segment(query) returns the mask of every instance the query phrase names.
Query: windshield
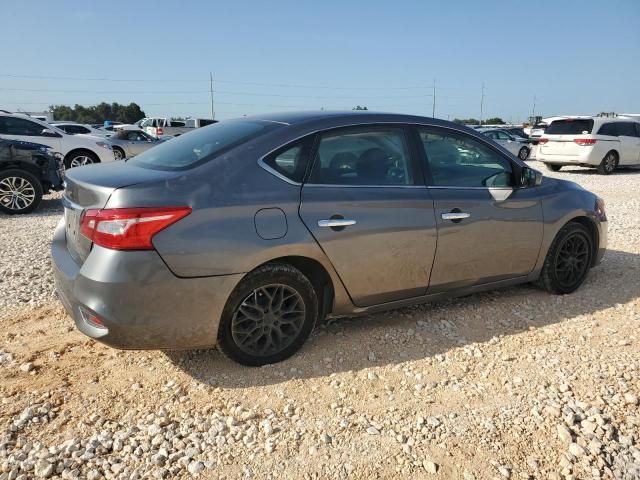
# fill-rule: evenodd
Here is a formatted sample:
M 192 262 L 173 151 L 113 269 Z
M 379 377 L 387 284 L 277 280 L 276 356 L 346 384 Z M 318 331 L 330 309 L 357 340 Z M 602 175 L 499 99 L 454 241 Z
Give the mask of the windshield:
M 222 153 L 280 126 L 280 125 L 263 121 L 231 120 L 201 128 L 187 134 L 169 140 L 133 158 L 129 162 L 138 166 L 164 170 L 181 170 L 191 168 L 210 160 Z
M 552 122 L 545 132 L 545 134 L 552 135 L 572 135 L 587 134 L 591 133 L 594 123 L 592 119 L 564 119 L 562 120 L 557 120 Z

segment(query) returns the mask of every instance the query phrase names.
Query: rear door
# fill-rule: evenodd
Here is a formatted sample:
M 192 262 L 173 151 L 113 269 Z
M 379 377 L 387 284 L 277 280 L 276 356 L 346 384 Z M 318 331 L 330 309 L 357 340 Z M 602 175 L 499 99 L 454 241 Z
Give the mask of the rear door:
M 638 136 L 635 122 L 617 122 L 617 129 L 618 137 L 620 141 L 621 156 L 619 163 L 622 165 L 635 165 L 639 163 L 640 159 L 640 136 Z
M 532 271 L 537 261 L 543 234 L 542 206 L 535 188 L 517 188 L 515 180 L 520 166 L 488 144 L 465 133 L 433 127 L 420 127 L 418 133 L 424 150 L 428 173 L 429 192 L 434 201 L 435 215 L 438 231 L 438 246 L 430 281 L 429 293 L 524 276 Z
M 318 134 L 313 155 L 313 165 L 308 181 L 302 186 L 300 216 L 331 262 L 345 285 L 354 303 L 359 306 L 368 306 L 423 295 L 426 291 L 435 253 L 437 234 L 432 201 L 426 188 L 420 168 L 411 152 L 411 140 L 403 127 L 379 125 L 338 129 Z

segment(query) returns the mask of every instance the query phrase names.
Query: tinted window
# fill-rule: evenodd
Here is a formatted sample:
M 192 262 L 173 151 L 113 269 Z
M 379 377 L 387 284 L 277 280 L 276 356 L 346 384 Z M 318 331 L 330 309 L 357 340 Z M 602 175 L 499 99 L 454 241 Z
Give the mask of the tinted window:
M 35 136 L 39 136 L 46 127 L 31 121 L 19 118 L 13 117 L 0 116 L 0 134 L 13 135 Z
M 265 163 L 284 176 L 296 182 L 301 182 L 304 176 L 306 165 L 306 163 L 303 158 L 304 147 L 302 143 L 295 144 L 297 145 L 287 147 L 283 150 L 279 150 L 264 160 Z
M 599 130 L 598 133 L 599 135 L 616 136 L 618 135 L 617 130 L 617 124 L 612 122 L 613 123 L 607 123 L 602 125 Z
M 376 128 L 374 129 L 362 129 L 328 133 L 321 136 L 309 183 L 318 184 L 351 185 L 409 185 L 414 183 L 413 174 L 405 142 L 403 130 L 395 128 Z
M 617 124 L 617 131 L 618 135 L 634 137 L 636 136 L 636 131 L 635 126 L 633 123 L 629 122 L 622 122 Z
M 231 120 L 217 123 L 174 138 L 155 147 L 127 161 L 140 166 L 168 170 L 178 170 L 190 168 L 203 163 L 228 150 L 276 128 L 280 128 L 279 124 L 258 121 L 240 120 Z
M 146 141 L 147 137 L 141 132 L 135 131 L 128 131 L 126 135 L 127 135 L 127 139 L 130 141 Z
M 477 187 L 506 187 L 513 186 L 512 166 L 510 161 L 494 150 L 469 136 L 464 134 L 434 129 L 421 129 L 419 133 L 423 144 L 434 186 Z
M 551 135 L 577 135 L 587 133 L 587 134 L 591 133 L 594 123 L 592 119 L 565 119 L 561 120 L 557 120 L 552 122 L 546 130 L 544 134 Z

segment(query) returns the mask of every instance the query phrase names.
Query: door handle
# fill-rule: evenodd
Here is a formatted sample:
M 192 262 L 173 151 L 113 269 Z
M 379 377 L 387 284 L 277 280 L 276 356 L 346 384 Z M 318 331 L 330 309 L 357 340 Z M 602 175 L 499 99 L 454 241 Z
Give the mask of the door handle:
M 338 219 L 334 219 L 320 220 L 317 222 L 319 227 L 327 227 L 331 228 L 351 226 L 356 224 L 356 221 L 351 219 Z
M 464 212 L 451 212 L 447 213 L 442 213 L 440 217 L 444 220 L 459 221 L 471 217 L 470 213 Z

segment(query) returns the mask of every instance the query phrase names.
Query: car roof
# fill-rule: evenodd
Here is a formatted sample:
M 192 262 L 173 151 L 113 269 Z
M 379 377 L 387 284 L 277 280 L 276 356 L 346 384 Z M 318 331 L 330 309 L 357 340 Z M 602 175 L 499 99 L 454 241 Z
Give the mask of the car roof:
M 333 125 L 337 127 L 351 124 L 384 123 L 400 123 L 447 127 L 473 134 L 478 135 L 477 131 L 463 125 L 431 117 L 393 113 L 365 111 L 300 111 L 296 112 L 282 112 L 239 117 L 243 119 L 274 122 L 292 126 L 313 124 L 317 123 L 329 128 Z

